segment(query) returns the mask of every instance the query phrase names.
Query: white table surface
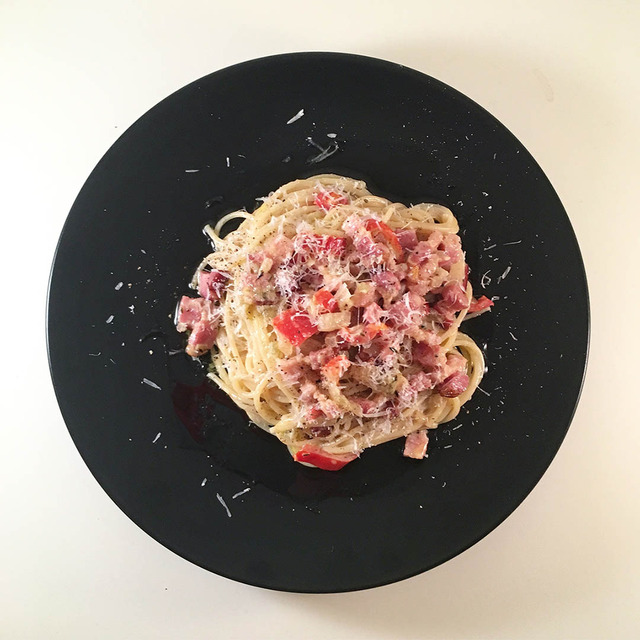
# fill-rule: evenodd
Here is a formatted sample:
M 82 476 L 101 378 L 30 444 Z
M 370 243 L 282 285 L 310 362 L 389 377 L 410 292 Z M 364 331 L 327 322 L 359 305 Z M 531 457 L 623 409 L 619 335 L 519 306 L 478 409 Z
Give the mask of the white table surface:
M 640 316 L 638 293 L 640 145 L 640 3 L 632 2 L 565 1 L 401 2 L 329 0 L 314 4 L 299 1 L 168 2 L 2 0 L 0 4 L 0 182 L 3 363 L 0 466 L 0 639 L 194 638 L 534 638 L 640 638 L 640 419 L 637 406 L 639 349 L 636 330 Z M 447 82 L 483 105 L 516 134 L 545 170 L 566 207 L 582 249 L 589 280 L 592 308 L 592 337 L 590 362 L 583 395 L 569 434 L 546 475 L 515 513 L 484 540 L 448 563 L 413 579 L 365 592 L 321 596 L 278 593 L 242 585 L 207 572 L 174 555 L 137 528 L 107 497 L 84 465 L 69 436 L 56 403 L 47 367 L 44 326 L 47 279 L 57 238 L 75 196 L 101 155 L 134 120 L 165 96 L 198 77 L 236 62 L 273 53 L 308 50 L 334 50 L 372 55 L 408 65 Z

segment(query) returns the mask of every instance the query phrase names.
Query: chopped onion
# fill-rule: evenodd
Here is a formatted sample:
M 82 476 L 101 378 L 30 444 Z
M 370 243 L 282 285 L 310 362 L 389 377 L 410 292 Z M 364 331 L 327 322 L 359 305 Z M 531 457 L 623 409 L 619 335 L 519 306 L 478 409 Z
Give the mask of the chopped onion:
M 341 311 L 343 312 L 329 313 L 320 315 L 317 320 L 318 330 L 321 332 L 328 332 L 340 329 L 341 328 L 349 326 L 351 315 L 349 311 Z

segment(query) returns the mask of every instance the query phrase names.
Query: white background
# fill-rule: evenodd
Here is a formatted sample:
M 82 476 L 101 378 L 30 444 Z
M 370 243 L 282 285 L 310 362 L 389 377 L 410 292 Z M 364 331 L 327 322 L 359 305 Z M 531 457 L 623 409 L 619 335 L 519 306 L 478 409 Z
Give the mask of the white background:
M 386 2 L 379 0 L 172 2 L 0 1 L 0 179 L 2 311 L 0 490 L 0 639 L 197 638 L 501 638 L 640 638 L 640 420 L 638 416 L 638 295 L 640 144 L 640 3 L 580 1 Z M 194 79 L 231 64 L 267 54 L 306 50 L 334 50 L 372 55 L 408 65 L 447 82 L 483 105 L 516 134 L 545 170 L 564 203 L 580 242 L 589 278 L 592 309 L 592 340 L 589 368 L 582 399 L 567 438 L 545 477 L 517 511 L 493 533 L 462 555 L 425 574 L 391 586 L 353 594 L 315 596 L 277 593 L 238 584 L 207 572 L 172 554 L 136 527 L 106 496 L 84 465 L 67 432 L 55 400 L 47 368 L 44 325 L 47 278 L 57 238 L 75 196 L 101 155 L 134 120 L 165 96 Z

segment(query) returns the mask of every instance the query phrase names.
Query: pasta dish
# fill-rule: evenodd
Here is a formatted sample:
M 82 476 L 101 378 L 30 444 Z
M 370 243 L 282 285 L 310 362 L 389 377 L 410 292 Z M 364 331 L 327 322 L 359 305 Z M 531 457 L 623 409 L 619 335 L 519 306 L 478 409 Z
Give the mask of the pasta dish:
M 239 211 L 226 215 L 213 227 L 205 227 L 215 250 L 202 261 L 191 282 L 199 296 L 181 298 L 176 320 L 178 331 L 189 331 L 186 352 L 194 358 L 211 353 L 210 377 L 255 423 L 285 443 L 296 461 L 335 471 L 359 456 L 366 448 L 405 436 L 404 456 L 421 459 L 426 455 L 429 430 L 455 417 L 478 386 L 485 368 L 482 353 L 474 341 L 459 330 L 462 321 L 489 309 L 494 303 L 485 297 L 474 298 L 455 216 L 448 208 L 435 204 L 403 205 L 371 194 L 363 181 L 327 174 L 290 182 L 269 195 L 253 213 Z M 238 228 L 224 235 L 224 226 L 240 218 Z

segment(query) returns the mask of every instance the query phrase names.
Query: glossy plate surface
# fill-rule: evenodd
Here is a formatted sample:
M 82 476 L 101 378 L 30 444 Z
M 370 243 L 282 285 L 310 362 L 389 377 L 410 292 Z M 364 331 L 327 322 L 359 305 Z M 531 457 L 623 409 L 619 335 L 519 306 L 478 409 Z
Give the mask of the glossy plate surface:
M 183 88 L 143 115 L 107 152 L 81 190 L 62 232 L 51 275 L 48 312 L 48 345 L 52 375 L 61 410 L 74 441 L 92 473 L 120 508 L 155 539 L 190 561 L 235 580 L 275 589 L 310 592 L 348 591 L 393 582 L 432 568 L 472 545 L 506 518 L 536 484 L 555 455 L 569 426 L 581 388 L 588 344 L 588 295 L 580 253 L 566 213 L 545 175 L 524 147 L 491 115 L 454 89 L 413 70 L 378 60 L 342 54 L 308 53 L 263 58 L 218 71 Z M 205 369 L 182 353 L 185 337 L 174 332 L 173 312 L 198 262 L 210 250 L 201 228 L 233 209 L 254 209 L 255 201 L 289 180 L 329 171 L 366 180 L 372 192 L 407 203 L 429 201 L 448 205 L 459 218 L 476 295 L 499 296 L 494 311 L 466 324 L 464 329 L 485 347 L 489 369 L 479 390 L 454 422 L 441 426 L 431 438 L 428 458 L 420 462 L 403 459 L 400 440 L 375 448 L 337 474 L 294 465 L 284 445 L 250 424 L 224 395 L 204 380 Z M 314 163 L 322 148 L 328 158 Z M 305 115 L 287 125 L 303 109 Z

